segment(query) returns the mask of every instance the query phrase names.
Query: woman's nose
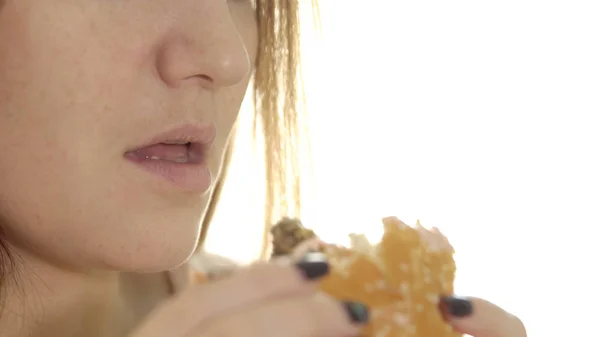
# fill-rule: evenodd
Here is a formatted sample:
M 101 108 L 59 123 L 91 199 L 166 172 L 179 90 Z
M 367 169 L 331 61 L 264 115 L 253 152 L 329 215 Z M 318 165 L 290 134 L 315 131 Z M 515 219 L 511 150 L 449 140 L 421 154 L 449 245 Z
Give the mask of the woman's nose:
M 160 46 L 157 56 L 157 70 L 164 82 L 169 86 L 177 87 L 191 83 L 199 84 L 209 89 L 233 86 L 245 80 L 251 68 L 250 59 L 246 45 L 230 12 L 227 1 L 205 0 L 201 1 L 191 1 L 187 11 L 181 13 L 173 24 L 171 29 Z

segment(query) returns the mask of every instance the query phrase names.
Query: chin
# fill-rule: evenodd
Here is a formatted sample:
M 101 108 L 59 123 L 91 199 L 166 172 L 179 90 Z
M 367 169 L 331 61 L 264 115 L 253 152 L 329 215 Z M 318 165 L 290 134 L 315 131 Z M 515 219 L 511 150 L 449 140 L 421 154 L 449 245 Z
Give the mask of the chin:
M 177 221 L 171 221 L 167 227 L 164 222 L 153 221 L 145 222 L 146 226 L 139 222 L 130 228 L 137 228 L 111 241 L 108 245 L 104 245 L 106 249 L 101 262 L 107 269 L 129 272 L 149 273 L 165 271 L 173 269 L 188 261 L 197 248 L 200 224 L 199 220 Z
M 151 273 L 166 271 L 174 269 L 188 261 L 194 252 L 196 247 L 195 241 L 193 244 L 187 244 L 176 249 L 159 244 L 154 247 L 151 245 L 146 246 L 142 251 L 136 247 L 132 247 L 124 252 L 122 251 L 117 254 L 104 255 L 102 263 L 106 269 L 124 272 Z

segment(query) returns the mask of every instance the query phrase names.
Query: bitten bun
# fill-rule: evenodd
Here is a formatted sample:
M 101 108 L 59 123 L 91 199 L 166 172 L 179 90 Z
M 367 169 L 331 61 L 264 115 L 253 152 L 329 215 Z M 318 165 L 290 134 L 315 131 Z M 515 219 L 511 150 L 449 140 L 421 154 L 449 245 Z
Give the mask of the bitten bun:
M 284 219 L 273 227 L 274 245 L 278 245 L 277 240 L 285 237 L 284 233 L 294 233 L 294 238 L 302 238 L 298 242 L 292 243 L 289 235 L 285 241 L 288 251 L 290 246 L 296 247 L 287 253 L 301 255 L 304 251 L 318 248 L 328 256 L 332 272 L 320 282 L 320 288 L 331 296 L 341 300 L 352 300 L 364 303 L 371 309 L 371 321 L 361 335 L 367 337 L 458 337 L 462 335 L 454 331 L 444 320 L 439 305 L 440 297 L 453 294 L 453 284 L 456 268 L 453 256 L 454 251 L 448 241 L 437 229 L 427 230 L 418 224 L 414 229 L 393 216 L 383 219 L 384 233 L 379 243 L 371 244 L 364 235 L 350 235 L 351 247 L 345 247 L 323 244 L 312 231 L 304 229 L 298 220 Z M 286 249 L 280 248 L 273 251 L 282 253 Z
M 444 321 L 439 303 L 443 296 L 453 294 L 453 285 L 456 269 L 453 257 L 454 250 L 444 235 L 436 229 L 428 230 L 418 224 L 413 228 L 394 217 L 383 218 L 384 234 L 378 243 L 372 244 L 361 234 L 350 234 L 351 244 L 349 248 L 323 243 L 312 230 L 305 228 L 298 219 L 284 218 L 274 225 L 271 231 L 273 239 L 273 257 L 289 255 L 294 259 L 300 259 L 307 251 L 321 251 L 327 255 L 331 268 L 330 274 L 320 281 L 319 287 L 322 291 L 339 300 L 349 300 L 365 303 L 370 309 L 370 322 L 361 333 L 361 337 L 461 337 L 460 333 L 453 331 L 452 327 Z M 203 271 L 196 275 L 196 282 L 205 282 L 223 277 L 235 269 L 235 265 L 228 260 L 221 260 L 212 256 L 203 256 L 201 262 L 194 263 L 196 271 Z

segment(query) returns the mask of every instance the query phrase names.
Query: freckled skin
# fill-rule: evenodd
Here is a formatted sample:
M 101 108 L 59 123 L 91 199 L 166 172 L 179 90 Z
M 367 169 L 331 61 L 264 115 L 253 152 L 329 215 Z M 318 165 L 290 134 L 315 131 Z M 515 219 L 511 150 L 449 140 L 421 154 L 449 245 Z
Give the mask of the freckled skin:
M 9 241 L 17 251 L 72 267 L 101 268 L 136 271 L 156 271 L 174 267 L 185 261 L 195 248 L 199 224 L 207 205 L 209 193 L 184 193 L 143 172 L 122 157 L 125 151 L 177 126 L 186 123 L 215 123 L 218 134 L 208 162 L 214 178 L 219 172 L 225 146 L 247 89 L 257 48 L 256 24 L 250 3 L 242 1 L 151 1 L 139 0 L 117 1 L 67 0 L 5 0 L 0 14 L 0 193 L 0 220 L 7 233 Z

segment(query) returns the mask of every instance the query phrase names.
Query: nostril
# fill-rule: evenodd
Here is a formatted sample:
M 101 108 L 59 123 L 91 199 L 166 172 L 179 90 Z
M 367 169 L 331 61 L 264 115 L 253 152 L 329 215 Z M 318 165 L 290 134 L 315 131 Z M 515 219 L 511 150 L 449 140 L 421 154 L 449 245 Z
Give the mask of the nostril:
M 194 80 L 211 83 L 213 82 L 213 80 L 210 76 L 203 74 L 196 74 L 183 78 L 183 80 Z

